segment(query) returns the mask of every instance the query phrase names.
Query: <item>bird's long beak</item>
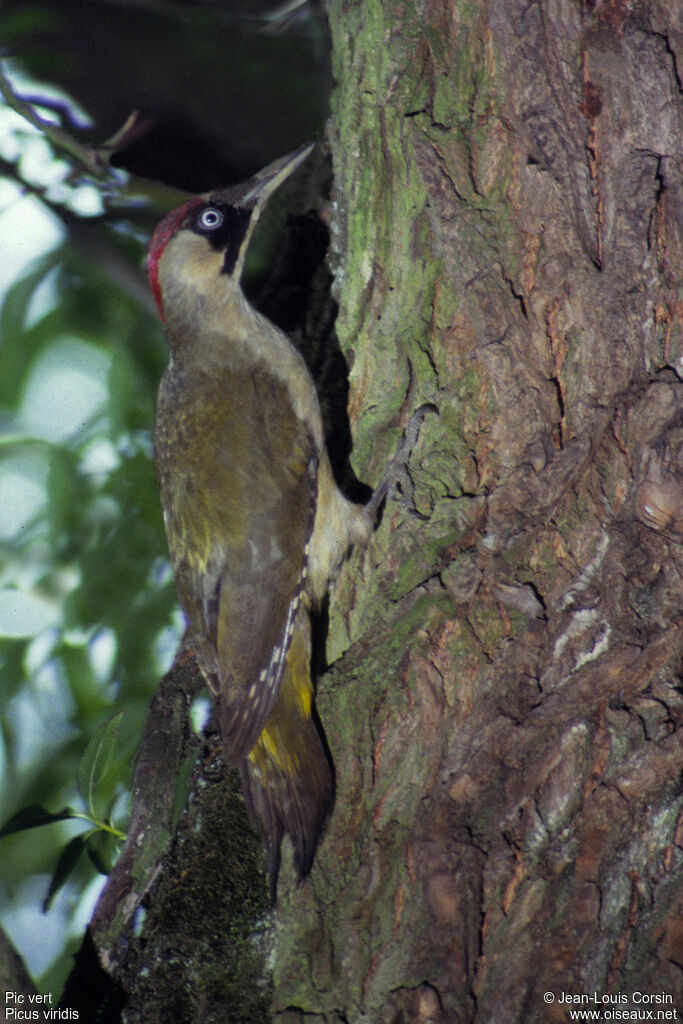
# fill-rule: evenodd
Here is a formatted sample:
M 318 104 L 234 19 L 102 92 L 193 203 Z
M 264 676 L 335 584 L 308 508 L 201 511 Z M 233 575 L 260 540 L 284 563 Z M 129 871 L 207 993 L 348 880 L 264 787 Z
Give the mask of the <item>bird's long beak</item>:
M 255 200 L 258 206 L 264 206 L 272 194 L 304 161 L 314 147 L 312 142 L 301 147 L 295 151 L 275 161 L 259 172 L 240 187 L 245 189 L 244 202 L 249 203 Z
M 254 213 L 257 220 L 271 195 L 304 161 L 314 147 L 314 143 L 310 143 L 275 161 L 244 182 L 229 187 L 217 189 L 203 195 L 208 202 L 220 202 L 236 208 L 248 209 Z
M 314 148 L 314 143 L 308 143 L 291 153 L 274 161 L 245 182 L 205 194 L 205 198 L 210 202 L 226 204 L 236 209 L 250 212 L 249 225 L 240 249 L 240 254 L 236 267 L 236 274 L 239 280 L 245 255 L 253 232 L 271 196 L 281 184 L 297 170 Z

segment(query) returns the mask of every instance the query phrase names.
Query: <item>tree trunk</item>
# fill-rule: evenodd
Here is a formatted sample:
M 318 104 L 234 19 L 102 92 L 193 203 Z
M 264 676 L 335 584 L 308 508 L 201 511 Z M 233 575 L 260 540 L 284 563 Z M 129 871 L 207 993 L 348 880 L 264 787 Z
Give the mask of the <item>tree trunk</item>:
M 340 342 L 349 362 L 355 469 L 362 480 L 377 482 L 412 411 L 429 401 L 439 412 L 426 418 L 411 463 L 418 517 L 391 501 L 367 550 L 353 554 L 332 594 L 327 654 L 330 670 L 320 679 L 318 705 L 336 768 L 337 803 L 309 883 L 281 888 L 275 976 L 275 1019 L 280 1022 L 523 1022 L 567 1020 L 567 994 L 641 1008 L 655 992 L 669 1011 L 681 996 L 683 968 L 681 692 L 676 690 L 681 583 L 681 488 L 673 476 L 680 443 L 680 313 L 675 290 L 682 249 L 675 216 L 681 200 L 680 34 L 674 5 L 623 0 L 491 0 L 487 3 L 343 0 L 329 4 L 336 85 L 330 128 L 335 177 L 332 218 Z

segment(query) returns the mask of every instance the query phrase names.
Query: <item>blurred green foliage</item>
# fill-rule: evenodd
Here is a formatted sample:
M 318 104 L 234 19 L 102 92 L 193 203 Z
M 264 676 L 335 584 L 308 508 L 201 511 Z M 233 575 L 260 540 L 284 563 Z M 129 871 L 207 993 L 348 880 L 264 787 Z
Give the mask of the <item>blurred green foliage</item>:
M 0 826 L 26 806 L 39 805 L 54 813 L 67 804 L 78 811 L 89 811 L 77 774 L 87 745 L 117 709 L 124 709 L 116 743 L 108 751 L 108 773 L 100 780 L 99 800 L 113 811 L 114 823 L 125 827 L 127 787 L 147 705 L 159 677 L 171 658 L 180 627 L 155 484 L 151 440 L 155 390 L 166 360 L 160 324 L 135 290 L 111 283 L 106 254 L 126 262 L 143 282 L 144 236 L 125 207 L 89 218 L 88 229 L 102 237 L 102 263 L 67 230 L 75 214 L 66 207 L 62 240 L 29 265 L 5 293 L 0 310 L 0 486 L 6 513 L 0 513 L 0 744 L 3 783 L 0 793 Z M 36 874 L 52 877 L 66 842 L 70 840 L 59 870 L 69 869 L 84 845 L 72 826 L 53 824 L 0 839 L 0 912 L 18 896 L 28 876 Z M 66 904 L 75 910 L 78 894 L 96 871 L 82 857 Z M 17 240 L 3 235 L 3 213 L 27 200 L 11 190 L 0 219 L 1 249 L 12 258 Z M 35 202 L 26 208 L 24 231 L 40 233 L 41 218 Z M 69 964 L 63 955 L 50 977 L 63 976 Z M 45 217 L 54 217 L 59 206 L 43 203 Z

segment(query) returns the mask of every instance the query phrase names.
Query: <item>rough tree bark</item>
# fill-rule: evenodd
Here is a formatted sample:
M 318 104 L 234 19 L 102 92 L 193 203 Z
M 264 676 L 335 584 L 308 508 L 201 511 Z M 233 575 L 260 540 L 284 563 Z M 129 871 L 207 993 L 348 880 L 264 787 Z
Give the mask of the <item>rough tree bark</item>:
M 91 934 L 101 963 L 117 982 L 110 1001 L 132 1021 L 252 1021 L 396 1024 L 417 1021 L 482 1024 L 567 1020 L 561 993 L 631 999 L 639 992 L 680 999 L 683 976 L 683 819 L 679 688 L 682 490 L 674 477 L 683 439 L 680 412 L 680 308 L 675 290 L 681 262 L 680 31 L 675 4 L 629 0 L 424 0 L 337 0 L 329 5 L 336 84 L 329 130 L 336 179 L 330 212 L 340 342 L 348 360 L 355 468 L 361 480 L 377 482 L 413 409 L 429 401 L 439 412 L 426 417 L 411 464 L 418 518 L 390 502 L 368 549 L 354 554 L 334 588 L 318 706 L 336 768 L 337 802 L 309 881 L 297 888 L 285 856 L 276 921 L 268 926 L 250 852 L 238 842 L 234 869 L 224 857 L 245 816 L 231 782 L 216 778 L 208 752 L 195 770 L 191 798 L 170 856 L 168 850 L 178 815 L 175 773 L 192 762 L 180 705 L 195 681 L 181 659 L 158 696 L 147 731 L 151 754 L 138 759 L 132 835 L 94 917 Z
M 334 591 L 328 641 L 329 672 L 321 679 L 318 703 L 337 771 L 337 806 L 309 883 L 287 895 L 280 910 L 275 975 L 275 1020 L 285 1022 L 526 1022 L 567 1020 L 560 992 L 638 1000 L 637 991 L 680 999 L 683 974 L 683 828 L 679 678 L 682 490 L 674 475 L 681 449 L 680 312 L 675 290 L 680 261 L 681 33 L 674 4 L 620 0 L 490 0 L 486 3 L 347 0 L 329 4 L 336 84 L 330 128 L 335 180 L 331 220 L 336 242 L 339 341 L 349 361 L 355 467 L 361 479 L 376 482 L 412 409 L 430 400 L 440 413 L 425 420 L 412 467 L 421 522 L 390 505 L 369 549 L 352 557 Z

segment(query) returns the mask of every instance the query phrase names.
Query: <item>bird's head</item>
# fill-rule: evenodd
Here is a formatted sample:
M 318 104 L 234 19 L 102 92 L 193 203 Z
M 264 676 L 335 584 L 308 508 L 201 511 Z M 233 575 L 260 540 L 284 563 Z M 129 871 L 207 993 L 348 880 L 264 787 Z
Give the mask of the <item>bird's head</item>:
M 168 213 L 156 228 L 150 242 L 147 263 L 150 284 L 162 319 L 167 319 L 169 302 L 195 282 L 199 289 L 203 281 L 214 285 L 220 277 L 238 288 L 250 239 L 270 196 L 301 164 L 312 150 L 313 144 L 307 144 L 294 152 L 274 162 L 244 183 L 196 197 Z

